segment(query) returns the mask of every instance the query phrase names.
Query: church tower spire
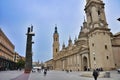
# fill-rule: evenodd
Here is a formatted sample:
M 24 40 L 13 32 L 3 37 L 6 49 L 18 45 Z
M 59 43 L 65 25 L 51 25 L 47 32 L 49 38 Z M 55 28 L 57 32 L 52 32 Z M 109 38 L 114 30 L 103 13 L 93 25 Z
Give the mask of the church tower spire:
M 53 59 L 54 59 L 56 55 L 59 51 L 59 35 L 57 29 L 57 25 L 55 25 L 55 30 L 53 36 Z
M 85 13 L 86 13 L 87 21 L 88 25 L 90 29 L 93 29 L 97 27 L 102 28 L 108 28 L 107 25 L 108 27 L 107 23 L 104 9 L 104 5 L 105 5 L 102 0 L 86 0 Z

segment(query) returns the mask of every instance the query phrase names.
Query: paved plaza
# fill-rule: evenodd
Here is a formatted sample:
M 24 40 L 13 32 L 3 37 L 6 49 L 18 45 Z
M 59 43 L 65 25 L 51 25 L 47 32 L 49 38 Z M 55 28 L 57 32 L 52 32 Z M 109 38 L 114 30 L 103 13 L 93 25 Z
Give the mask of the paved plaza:
M 92 78 L 86 77 L 82 77 L 80 76 L 82 72 L 70 72 L 68 73 L 64 71 L 48 71 L 46 76 L 44 76 L 43 72 L 39 73 L 39 72 L 32 73 L 32 72 L 29 74 L 24 74 L 24 71 L 1 71 L 0 74 L 0 80 L 95 80 Z M 98 78 L 98 80 L 120 80 L 120 74 L 119 74 L 115 71 L 110 71 L 111 77 L 109 78 Z

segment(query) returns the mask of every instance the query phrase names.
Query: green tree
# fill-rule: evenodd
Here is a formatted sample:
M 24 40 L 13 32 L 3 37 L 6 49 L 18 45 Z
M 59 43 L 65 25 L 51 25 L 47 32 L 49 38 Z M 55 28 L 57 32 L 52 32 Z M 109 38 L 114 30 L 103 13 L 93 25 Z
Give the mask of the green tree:
M 23 59 L 19 59 L 17 63 L 17 67 L 20 68 L 24 68 L 25 66 L 25 61 Z

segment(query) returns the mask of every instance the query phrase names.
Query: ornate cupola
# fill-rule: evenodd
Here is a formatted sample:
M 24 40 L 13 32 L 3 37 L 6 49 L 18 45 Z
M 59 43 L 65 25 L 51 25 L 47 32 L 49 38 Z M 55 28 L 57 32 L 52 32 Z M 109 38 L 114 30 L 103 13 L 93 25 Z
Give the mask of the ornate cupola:
M 85 34 L 89 32 L 89 28 L 87 27 L 87 23 L 84 17 L 83 27 L 82 25 L 81 28 L 78 38 L 85 37 L 87 35 Z

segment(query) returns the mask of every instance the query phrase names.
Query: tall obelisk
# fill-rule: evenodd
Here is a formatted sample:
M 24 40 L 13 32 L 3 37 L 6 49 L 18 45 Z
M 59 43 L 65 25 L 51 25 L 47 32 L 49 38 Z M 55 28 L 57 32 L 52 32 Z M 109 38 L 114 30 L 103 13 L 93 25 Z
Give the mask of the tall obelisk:
M 30 73 L 32 69 L 32 44 L 35 42 L 32 42 L 32 36 L 35 36 L 35 33 L 33 33 L 33 28 L 32 24 L 30 28 L 29 26 L 28 29 L 26 36 L 27 34 L 27 40 L 26 47 L 26 51 L 25 64 L 25 69 L 24 73 Z

